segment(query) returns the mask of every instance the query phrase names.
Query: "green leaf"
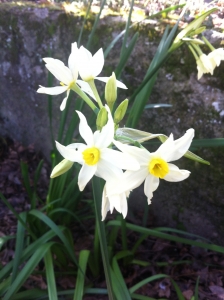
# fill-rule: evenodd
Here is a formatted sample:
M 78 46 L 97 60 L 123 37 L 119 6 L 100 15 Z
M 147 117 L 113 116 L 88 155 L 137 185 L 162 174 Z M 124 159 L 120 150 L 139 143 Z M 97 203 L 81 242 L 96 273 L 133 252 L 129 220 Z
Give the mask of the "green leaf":
M 117 261 L 116 257 L 114 257 L 112 262 L 113 274 L 113 287 L 116 292 L 115 293 L 115 294 L 118 300 L 119 299 L 131 300 L 131 296 L 129 291 L 127 287 L 121 272 L 118 264 Z
M 50 248 L 53 244 L 53 242 L 51 242 L 44 245 L 41 245 L 35 252 L 32 256 L 27 262 L 26 264 L 20 272 L 18 276 L 16 278 L 12 283 L 10 287 L 5 295 L 2 300 L 10 300 L 12 296 L 16 293 L 23 284 L 32 273 L 37 265 L 39 264 L 40 260 L 44 257 L 46 253 Z
M 25 232 L 25 228 L 19 220 L 18 221 L 17 229 L 16 240 L 15 253 L 13 263 L 12 278 L 12 282 L 14 281 L 17 275 L 19 267 L 21 263 L 21 258 L 24 245 Z M 25 224 L 26 220 L 26 212 L 24 212 L 20 214 L 20 215 L 24 222 Z
M 47 282 L 48 292 L 49 300 L 56 300 L 58 299 L 57 295 L 57 291 L 55 279 L 53 263 L 52 256 L 50 248 L 49 248 L 46 253 L 44 257 L 45 266 Z
M 157 103 L 159 104 L 156 103 L 154 104 L 147 104 L 144 108 L 144 109 L 159 108 L 168 107 L 166 108 L 171 107 L 173 106 L 171 104 Z
M 76 283 L 76 285 L 74 297 L 73 299 L 76 300 L 81 300 L 83 299 L 84 291 L 85 276 L 86 270 L 87 265 L 90 252 L 89 250 L 82 250 L 79 255 L 79 268 Z
M 188 239 L 164 233 L 161 232 L 154 229 L 150 229 L 135 225 L 126 222 L 126 225 L 128 229 L 142 234 L 146 234 L 157 237 L 159 238 L 177 242 L 187 244 L 206 249 L 212 250 L 220 253 L 224 253 L 224 247 L 219 246 L 214 244 L 210 244 L 193 240 Z M 115 220 L 107 222 L 107 226 L 121 226 L 121 224 L 118 220 Z
M 118 65 L 115 71 L 116 77 L 117 78 L 119 79 L 124 68 L 127 62 L 127 61 L 131 54 L 134 48 L 138 38 L 139 34 L 138 35 L 137 31 L 131 40 L 128 46 L 125 50 L 124 54 L 120 57 L 120 60 Z
M 71 258 L 76 265 L 78 265 L 77 260 L 74 254 L 74 252 L 73 245 L 70 244 L 68 240 L 65 236 L 60 228 L 47 216 L 41 212 L 36 210 L 32 210 L 28 213 L 38 218 L 45 223 L 50 228 L 55 232 L 57 236 L 61 239 L 64 244 L 67 251 L 70 255 Z
M 200 277 L 199 275 L 196 282 L 195 291 L 194 300 L 198 300 L 199 299 L 198 296 L 199 283 Z
M 169 278 L 169 276 L 164 274 L 156 274 L 158 275 L 154 275 L 147 278 L 134 285 L 134 286 L 129 289 L 129 290 L 131 294 L 133 293 L 143 286 L 150 282 L 163 278 Z

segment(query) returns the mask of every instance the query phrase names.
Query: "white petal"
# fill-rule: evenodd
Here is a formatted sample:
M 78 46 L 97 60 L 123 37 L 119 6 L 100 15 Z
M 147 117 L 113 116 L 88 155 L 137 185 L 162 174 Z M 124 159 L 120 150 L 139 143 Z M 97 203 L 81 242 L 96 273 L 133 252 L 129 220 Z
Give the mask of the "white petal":
M 63 100 L 60 106 L 60 110 L 63 111 L 64 110 L 66 106 L 67 100 L 68 99 L 70 90 L 67 90 L 66 96 Z
M 155 153 L 159 153 L 164 160 L 168 162 L 177 160 L 178 159 L 182 157 L 188 150 L 192 142 L 192 140 L 194 136 L 194 129 L 190 128 L 192 129 L 188 129 L 184 135 L 180 138 L 174 141 L 172 140 L 172 136 L 169 137 L 159 148 Z
M 189 177 L 190 173 L 188 170 L 183 170 L 179 169 L 176 165 L 168 163 L 169 168 L 169 172 L 164 178 L 164 180 L 172 182 L 178 182 L 183 180 Z
M 91 62 L 92 73 L 94 77 L 94 78 L 99 74 L 100 74 L 103 68 L 104 64 L 104 56 L 102 48 L 100 48 L 93 56 Z
M 110 205 L 108 197 L 106 195 L 106 187 L 105 185 L 103 190 L 102 197 L 102 203 L 101 210 L 102 220 L 103 222 L 106 217 L 107 213 L 110 209 Z
M 84 81 L 87 81 L 93 79 L 92 71 L 91 66 L 92 55 L 87 49 L 82 46 L 79 49 L 78 56 L 79 58 L 78 63 L 78 67 L 79 73 L 81 77 Z
M 123 173 L 121 169 L 115 166 L 110 162 L 105 162 L 104 160 L 100 160 L 97 165 L 97 170 L 95 175 L 99 177 L 104 179 L 105 181 L 109 181 L 113 180 L 117 178 L 120 178 Z
M 72 73 L 74 81 L 76 81 L 78 76 L 78 52 L 77 43 L 73 43 L 72 46 L 72 50 L 68 60 L 68 66 Z
M 111 195 L 109 198 L 110 206 L 112 206 L 120 213 L 122 213 L 124 219 L 127 215 L 128 208 L 127 204 L 127 200 L 125 194 L 126 193 L 123 193 L 119 194 Z
M 82 80 L 77 80 L 76 82 L 80 87 L 82 90 L 83 91 L 89 95 L 90 96 L 96 101 L 96 99 L 88 83 Z
M 60 60 L 49 57 L 45 58 L 43 58 L 43 61 L 47 64 L 56 64 L 60 66 L 64 66 L 64 63 L 61 61 Z
M 128 89 L 125 84 L 124 85 L 121 81 L 117 80 L 116 79 L 116 83 L 117 87 L 124 89 Z M 96 79 L 103 82 L 107 83 L 107 81 L 108 81 L 110 77 L 95 77 L 95 79 Z
M 70 69 L 63 64 L 62 63 L 61 61 L 55 60 L 53 61 L 55 62 L 47 63 L 45 66 L 57 79 L 67 85 L 68 85 L 74 80 Z
M 85 141 L 88 146 L 91 147 L 95 144 L 94 143 L 93 134 L 91 129 L 87 123 L 85 116 L 80 112 L 78 111 L 76 111 L 79 116 L 80 120 L 79 129 L 80 134 Z
M 86 185 L 94 175 L 96 171 L 97 167 L 97 165 L 91 166 L 87 166 L 89 165 L 84 164 L 81 169 L 78 178 L 78 183 L 80 191 L 83 191 Z
M 101 131 L 96 131 L 94 134 L 94 142 L 95 146 L 102 149 L 102 148 L 106 148 L 112 143 L 114 135 L 114 124 L 110 110 L 106 104 L 105 108 L 106 107 L 108 114 L 108 120 L 107 124 L 103 127 Z
M 140 148 L 133 146 L 127 145 L 117 141 L 113 140 L 113 142 L 117 148 L 123 152 L 128 154 L 136 159 L 140 165 L 148 165 L 150 157 L 150 153 L 145 149 Z
M 144 192 L 147 197 L 148 200 L 148 204 L 152 203 L 151 202 L 151 200 L 153 196 L 153 192 L 158 188 L 159 184 L 159 178 L 156 177 L 150 174 L 149 174 L 146 179 L 145 181 L 144 188 Z
M 46 87 L 40 86 L 40 87 L 37 91 L 38 93 L 42 93 L 50 95 L 57 95 L 62 93 L 66 91 L 69 88 L 66 86 L 62 86 L 50 87 Z
M 111 162 L 111 163 L 119 168 L 126 170 L 137 170 L 141 167 L 140 166 L 137 160 L 129 155 L 127 154 L 125 154 L 116 150 L 105 148 L 106 149 L 102 149 L 101 152 L 100 158 L 105 161 L 107 162 Z
M 142 168 L 136 171 L 128 171 L 124 172 L 123 176 L 116 181 L 116 185 L 115 183 L 113 187 L 111 184 L 110 188 L 107 189 L 108 196 L 112 195 L 113 194 L 119 194 L 128 191 L 130 191 L 139 186 L 140 186 L 145 179 L 148 175 L 149 174 L 147 169 L 146 167 L 142 167 Z
M 128 207 L 127 206 L 127 197 L 129 196 L 129 190 L 128 192 L 124 192 L 120 194 L 117 194 L 111 195 L 108 197 L 107 197 L 110 204 L 110 209 L 112 213 L 113 209 L 114 207 L 118 212 L 122 213 L 123 217 L 125 218 L 127 214 Z M 119 180 L 118 176 L 117 178 L 107 181 L 105 187 L 106 197 L 107 195 L 107 189 L 110 189 L 111 185 L 113 189 L 114 183 L 115 183 Z M 128 195 L 126 195 L 127 193 Z
M 86 146 L 86 145 L 78 143 L 76 144 L 71 144 L 68 146 L 64 146 L 58 142 L 56 140 L 56 146 L 60 154 L 65 158 L 70 161 L 77 162 L 81 164 L 83 164 L 82 152 Z M 82 147 L 79 146 L 82 145 Z M 78 146 L 75 146 L 76 145 Z
M 200 55 L 200 59 L 204 67 L 207 71 L 211 73 L 211 75 L 213 75 L 214 67 L 211 62 L 208 56 L 207 55 L 203 53 L 204 54 Z

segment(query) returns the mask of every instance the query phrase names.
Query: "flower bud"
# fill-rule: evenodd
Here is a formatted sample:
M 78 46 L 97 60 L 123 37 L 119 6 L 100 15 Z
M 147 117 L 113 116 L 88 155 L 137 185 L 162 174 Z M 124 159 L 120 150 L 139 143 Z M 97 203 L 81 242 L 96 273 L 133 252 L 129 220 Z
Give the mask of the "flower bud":
M 125 115 L 128 105 L 128 99 L 125 99 L 117 108 L 114 114 L 114 120 L 115 124 L 117 124 L 122 120 Z
M 71 168 L 74 162 L 70 161 L 66 159 L 63 159 L 60 163 L 56 165 L 52 171 L 52 172 L 50 176 L 52 178 L 54 178 L 65 173 L 66 172 Z
M 114 72 L 113 72 L 106 84 L 105 89 L 105 99 L 111 111 L 112 111 L 113 107 L 114 104 L 117 98 L 117 90 L 116 77 Z
M 108 119 L 108 113 L 105 107 L 102 107 L 99 112 L 97 116 L 96 122 L 97 130 L 101 130 L 107 123 Z

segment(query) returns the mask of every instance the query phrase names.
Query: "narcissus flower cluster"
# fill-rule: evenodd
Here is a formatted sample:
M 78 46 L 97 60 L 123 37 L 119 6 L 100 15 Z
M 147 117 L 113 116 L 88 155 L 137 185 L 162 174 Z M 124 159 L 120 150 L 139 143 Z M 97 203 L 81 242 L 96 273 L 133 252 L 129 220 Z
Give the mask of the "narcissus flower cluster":
M 96 126 L 97 130 L 93 131 L 88 124 L 86 118 L 82 112 L 76 110 L 79 121 L 79 135 L 83 142 L 73 143 L 65 146 L 56 141 L 56 147 L 64 159 L 54 167 L 51 174 L 51 178 L 59 176 L 67 171 L 76 163 L 81 164 L 81 169 L 78 176 L 78 186 L 80 191 L 83 191 L 90 180 L 95 176 L 102 178 L 105 182 L 104 188 L 102 194 L 102 220 L 104 220 L 108 211 L 112 212 L 114 208 L 126 218 L 128 210 L 127 199 L 131 191 L 139 186 L 144 182 L 144 192 L 150 205 L 154 193 L 162 179 L 172 182 L 177 182 L 186 179 L 191 173 L 187 170 L 179 169 L 175 164 L 170 163 L 179 159 L 186 154 L 191 144 L 194 134 L 194 129 L 189 129 L 181 138 L 174 140 L 173 135 L 166 137 L 160 134 L 152 134 L 133 129 L 124 128 L 118 129 L 120 122 L 124 117 L 128 107 L 128 99 L 124 100 L 114 109 L 117 98 L 117 88 L 127 88 L 124 84 L 116 79 L 115 72 L 109 77 L 98 77 L 103 68 L 104 62 L 104 58 L 102 49 L 98 50 L 94 56 L 87 49 L 82 46 L 78 48 L 76 43 L 73 43 L 71 53 L 68 60 L 68 67 L 58 59 L 48 58 L 43 59 L 46 64 L 46 68 L 59 80 L 61 86 L 51 87 L 46 87 L 40 86 L 37 92 L 55 95 L 66 92 L 66 96 L 63 100 L 60 109 L 65 109 L 70 90 L 76 92 L 94 111 L 97 115 L 96 120 Z M 154 152 L 149 152 L 142 144 L 145 140 L 157 137 L 163 138 L 163 144 Z M 94 82 L 95 79 L 100 80 L 106 83 L 105 90 L 105 100 L 106 104 L 104 104 L 99 95 Z M 206 70 L 220 63 L 216 55 L 211 57 L 207 64 L 207 57 L 199 58 L 203 67 L 206 65 Z M 94 98 L 94 103 L 89 97 Z M 80 75 L 81 79 L 77 79 Z

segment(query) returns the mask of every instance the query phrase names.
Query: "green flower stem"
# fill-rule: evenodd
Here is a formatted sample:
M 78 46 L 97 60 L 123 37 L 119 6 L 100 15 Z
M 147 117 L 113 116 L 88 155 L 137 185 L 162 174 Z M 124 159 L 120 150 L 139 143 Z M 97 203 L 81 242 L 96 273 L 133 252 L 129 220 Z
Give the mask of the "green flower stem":
M 101 109 L 103 106 L 102 102 L 100 98 L 97 90 L 93 79 L 89 81 L 88 82 L 88 83 L 93 92 L 93 93 L 96 98 L 98 104 Z
M 72 84 L 74 85 L 70 88 L 79 95 L 95 113 L 97 115 L 99 110 L 95 105 L 91 99 L 85 94 L 77 84 Z
M 103 187 L 101 179 L 95 176 L 94 176 L 92 180 L 93 194 L 94 198 L 95 210 L 96 219 L 96 223 L 98 230 L 99 237 L 101 249 L 103 263 L 106 280 L 108 291 L 109 300 L 115 300 L 115 298 L 113 294 L 112 285 L 112 281 L 110 271 L 110 267 L 108 251 L 106 237 L 105 228 L 105 224 L 101 220 L 101 213 L 102 193 Z
M 211 43 L 202 35 L 202 38 L 205 43 L 210 49 L 212 51 L 216 50 L 215 49 Z
M 196 60 L 200 58 L 199 57 L 194 49 L 191 45 L 190 43 L 188 46 L 189 48 Z

